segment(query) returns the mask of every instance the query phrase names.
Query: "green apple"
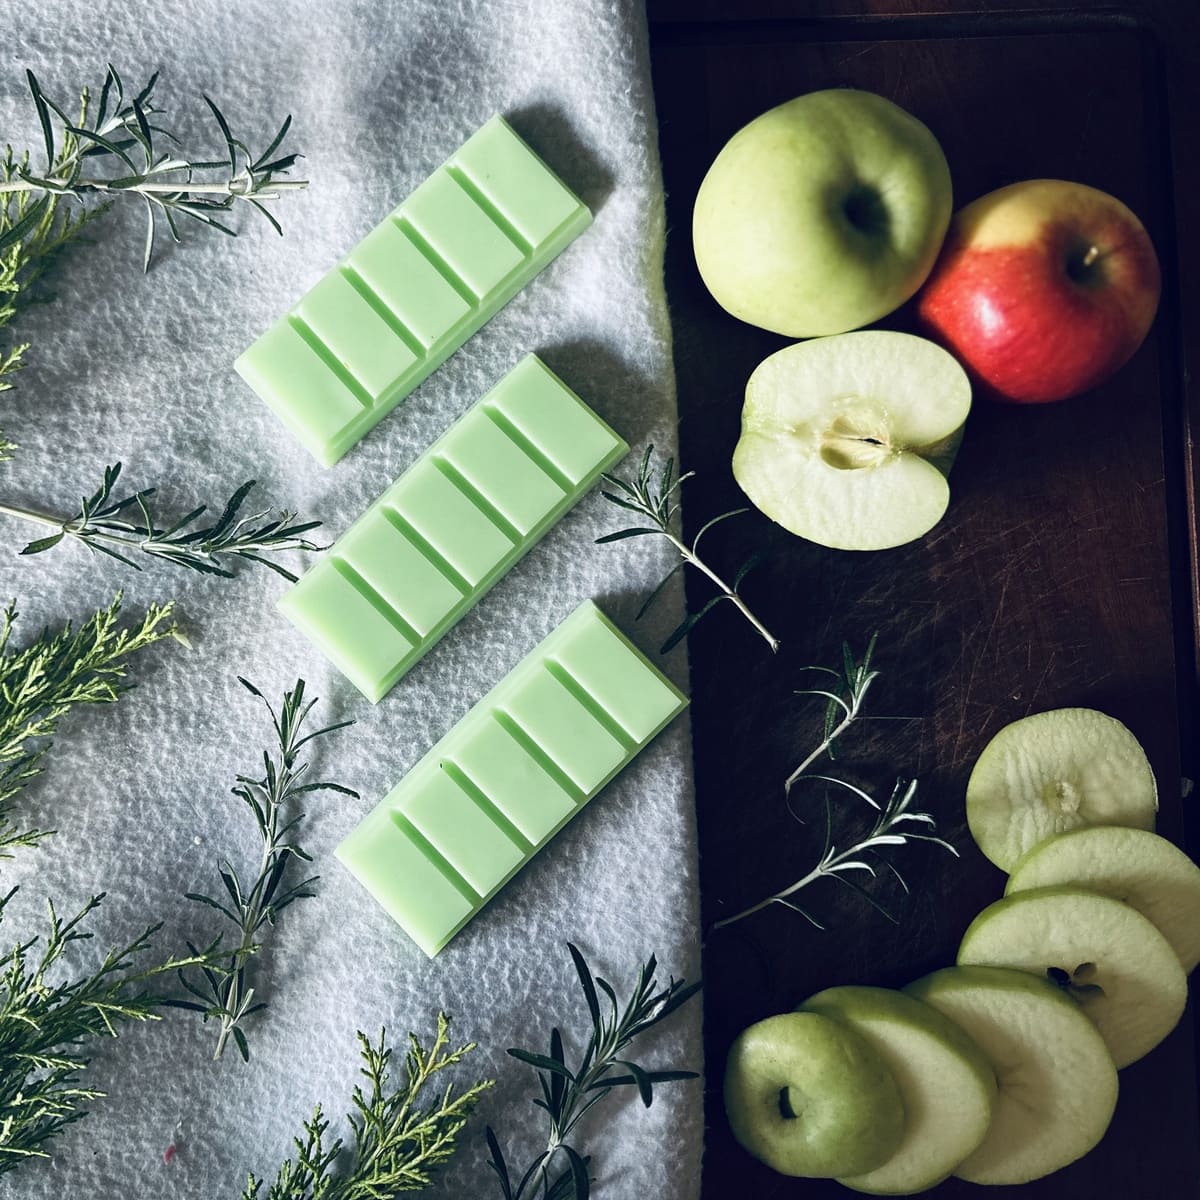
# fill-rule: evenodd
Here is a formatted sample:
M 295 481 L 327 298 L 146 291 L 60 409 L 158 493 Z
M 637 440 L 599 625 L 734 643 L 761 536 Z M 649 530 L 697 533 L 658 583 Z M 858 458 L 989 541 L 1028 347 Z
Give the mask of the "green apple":
M 1153 830 L 1157 805 L 1155 780 L 1144 751 L 1127 727 L 1112 717 L 1092 709 L 1075 707 L 1038 713 L 1009 724 L 994 736 L 978 759 L 966 787 L 966 811 L 970 831 L 983 854 L 1004 871 L 1011 871 L 1023 854 L 1051 835 L 1087 825 L 1116 825 Z
M 1100 1141 L 1112 1118 L 1118 1091 L 1117 1071 L 1098 1031 L 1073 1002 L 1051 983 L 1016 970 L 986 967 L 958 967 L 938 971 L 911 984 L 905 991 L 942 1012 L 966 1031 L 992 1063 L 999 1086 L 991 1124 L 982 1144 L 954 1171 L 959 1177 L 979 1184 L 1022 1184 L 1049 1174 L 1082 1157 Z
M 881 1195 L 911 1195 L 937 1185 L 977 1148 L 989 1130 L 997 1086 L 990 1062 L 964 1030 L 936 1009 L 901 992 L 875 987 L 844 986 L 824 990 L 805 1002 L 801 1010 L 820 1013 L 846 1023 L 865 1038 L 879 1054 L 897 1082 L 907 1115 L 904 1138 L 894 1155 L 871 1173 L 840 1177 L 840 1182 L 854 1190 Z
M 958 964 L 1008 966 L 1048 979 L 1070 994 L 1098 1028 L 1117 1067 L 1123 1067 L 1143 1057 L 1174 1029 L 1183 1013 L 1187 998 L 1186 977 L 1174 950 L 1152 923 L 1133 908 L 1109 897 L 1071 887 L 1059 886 L 1018 893 L 990 905 L 974 919 L 959 945 Z
M 1153 923 L 1171 945 L 1187 974 L 1200 964 L 1200 869 L 1183 851 L 1153 832 L 1116 826 L 1099 826 L 1062 833 L 1038 844 L 1017 863 L 1007 883 L 1006 895 L 1049 886 L 1066 884 L 1100 893 L 1127 903 Z
M 926 534 L 944 514 L 950 498 L 947 476 L 971 405 L 971 389 L 963 368 L 945 351 L 925 339 L 899 332 L 863 331 L 812 340 L 787 347 L 761 362 L 747 384 L 740 439 L 733 457 L 733 474 L 744 492 L 763 513 L 797 535 L 833 549 L 874 550 L 898 546 Z
M 728 1056 L 724 1085 L 725 1108 L 735 1137 L 751 1154 L 779 1172 L 792 1176 L 841 1176 L 870 1171 L 883 1164 L 896 1150 L 904 1133 L 904 1107 L 895 1079 L 867 1040 L 843 1024 L 816 1013 L 788 1013 L 768 1018 L 749 1027 L 735 1041 Z
M 920 121 L 890 101 L 872 92 L 835 88 L 801 96 L 764 113 L 737 132 L 718 154 L 699 188 L 693 215 L 693 243 L 700 274 L 718 304 L 743 321 L 795 338 L 844 332 L 868 324 L 896 309 L 916 292 L 931 270 L 946 233 L 952 210 L 951 178 L 944 154 L 934 136 Z

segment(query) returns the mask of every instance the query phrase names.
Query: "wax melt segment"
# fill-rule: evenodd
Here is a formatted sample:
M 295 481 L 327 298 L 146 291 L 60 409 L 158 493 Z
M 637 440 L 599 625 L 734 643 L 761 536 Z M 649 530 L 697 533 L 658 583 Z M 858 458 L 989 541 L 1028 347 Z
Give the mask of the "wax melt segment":
M 238 358 L 234 367 L 323 466 L 332 465 L 590 224 L 592 214 L 499 116 L 492 118 L 351 251 L 291 309 Z
M 541 847 L 686 706 L 686 699 L 623 635 L 590 600 L 579 607 L 437 743 L 339 846 L 335 854 L 428 955 L 433 957 Z
M 528 355 L 411 467 L 281 599 L 280 609 L 371 701 L 378 701 L 497 580 L 626 452 L 629 447 L 536 357 Z

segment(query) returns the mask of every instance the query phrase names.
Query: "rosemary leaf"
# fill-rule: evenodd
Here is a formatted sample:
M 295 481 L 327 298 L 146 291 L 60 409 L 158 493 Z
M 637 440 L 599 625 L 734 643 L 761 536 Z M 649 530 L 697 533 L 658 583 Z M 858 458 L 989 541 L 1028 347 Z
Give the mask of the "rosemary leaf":
M 197 893 L 186 893 L 187 898 L 223 915 L 238 931 L 233 949 L 223 951 L 220 970 L 204 970 L 198 979 L 181 972 L 181 983 L 200 1002 L 180 1001 L 177 1006 L 201 1012 L 205 1020 L 214 1019 L 219 1025 L 214 1058 L 220 1058 L 231 1036 L 245 1062 L 250 1059 L 243 1021 L 266 1005 L 254 1001 L 255 990 L 250 978 L 252 959 L 261 947 L 260 935 L 293 901 L 312 897 L 316 875 L 298 882 L 291 880 L 289 869 L 294 862 L 311 862 L 295 836 L 305 814 L 294 810 L 299 795 L 320 790 L 334 791 L 357 799 L 357 793 L 333 782 L 307 782 L 308 763 L 299 759 L 302 746 L 352 723 L 344 722 L 305 733 L 304 726 L 316 702 L 306 700 L 303 679 L 285 694 L 278 712 L 255 686 L 239 677 L 244 687 L 267 707 L 278 743 L 275 751 L 263 753 L 264 775 L 258 779 L 239 775 L 233 793 L 253 816 L 262 845 L 257 871 L 252 881 L 245 880 L 227 860 L 217 866 L 225 893 L 220 899 Z
M 367 1088 L 356 1087 L 351 1100 L 355 1111 L 347 1116 L 355 1140 L 352 1149 L 344 1151 L 341 1137 L 331 1144 L 325 1139 L 330 1125 L 319 1104 L 304 1126 L 304 1136 L 295 1138 L 296 1158 L 285 1162 L 263 1196 L 264 1181 L 250 1173 L 241 1200 L 386 1200 L 402 1192 L 423 1190 L 432 1183 L 437 1169 L 454 1156 L 458 1137 L 482 1094 L 494 1084 L 491 1080 L 481 1081 L 456 1094 L 452 1081 L 426 1101 L 431 1080 L 458 1064 L 477 1047 L 472 1043 L 449 1048 L 449 1017 L 439 1012 L 435 1039 L 429 1050 L 410 1032 L 403 1081 L 394 1082 L 390 1068 L 392 1054 L 382 1030 L 376 1045 L 359 1031 L 358 1036 Z
M 548 1114 L 550 1125 L 545 1148 L 514 1182 L 497 1136 L 489 1126 L 485 1134 L 490 1153 L 489 1163 L 496 1175 L 503 1200 L 530 1200 L 538 1194 L 560 1200 L 587 1200 L 590 1188 L 589 1161 L 567 1142 L 582 1117 L 615 1088 L 635 1086 L 645 1107 L 651 1106 L 655 1085 L 695 1078 L 696 1072 L 675 1070 L 648 1070 L 624 1057 L 626 1048 L 643 1034 L 666 1019 L 700 990 L 700 983 L 688 984 L 671 978 L 664 988 L 656 981 L 657 961 L 653 955 L 641 966 L 633 992 L 626 1002 L 619 1002 L 614 988 L 604 979 L 594 975 L 581 952 L 573 944 L 568 944 L 592 1025 L 579 1063 L 570 1067 L 566 1062 L 562 1037 L 557 1027 L 551 1030 L 548 1055 L 516 1048 L 507 1050 L 510 1056 L 537 1069 L 541 1095 L 532 1102 Z
M 140 563 L 130 554 L 142 555 L 206 574 L 232 578 L 231 559 L 257 563 L 295 583 L 297 576 L 266 556 L 291 551 L 316 552 L 326 548 L 303 536 L 320 526 L 320 521 L 299 521 L 291 510 L 260 510 L 244 516 L 240 513 L 256 481 L 245 481 L 224 504 L 220 516 L 211 525 L 196 525 L 208 508 L 201 504 L 169 524 L 159 525 L 153 509 L 154 487 L 113 498 L 123 465 L 116 463 L 105 468 L 103 480 L 94 492 L 82 499 L 79 512 L 65 519 L 0 502 L 0 515 L 35 523 L 55 531 L 26 545 L 20 553 L 26 556 L 46 552 L 70 537 L 93 552 L 104 554 L 140 571 Z
M 103 1035 L 116 1037 L 121 1024 L 159 1019 L 159 1010 L 172 1004 L 168 996 L 158 991 L 158 980 L 188 966 L 212 965 L 211 950 L 171 959 L 147 968 L 135 966 L 134 960 L 146 953 L 159 926 L 151 926 L 126 946 L 109 951 L 94 972 L 68 983 L 56 978 L 69 946 L 93 937 L 82 925 L 104 897 L 94 896 L 74 917 L 62 921 L 50 904 L 48 932 L 39 955 L 33 958 L 37 937 L 15 945 L 0 962 L 0 1176 L 32 1158 L 50 1158 L 46 1145 L 66 1126 L 86 1115 L 85 1105 L 104 1093 L 81 1085 L 80 1078 L 88 1063 L 82 1052 L 86 1042 Z M 14 891 L 0 898 L 0 920 Z
M 668 458 L 655 480 L 656 466 L 652 461 L 654 446 L 650 444 L 643 453 L 635 480 L 628 480 L 608 473 L 601 478 L 613 490 L 602 490 L 601 495 L 614 506 L 643 518 L 651 524 L 626 527 L 596 539 L 596 544 L 606 544 L 642 536 L 662 536 L 674 547 L 681 559 L 652 592 L 638 613 L 639 618 L 645 613 L 673 575 L 684 565 L 691 565 L 708 577 L 719 591 L 700 610 L 689 615 L 670 635 L 659 651 L 665 654 L 686 637 L 707 614 L 724 602 L 732 603 L 775 653 L 781 644 L 749 609 L 738 590 L 742 581 L 762 561 L 760 555 L 754 555 L 738 570 L 732 584 L 727 583 L 698 555 L 699 545 L 705 534 L 719 523 L 749 511 L 744 507 L 724 513 L 706 522 L 689 546 L 675 531 L 679 488 L 693 473 L 675 475 L 674 458 Z
M 836 743 L 862 716 L 867 695 L 879 673 L 872 664 L 877 639 L 873 635 L 861 659 L 844 646 L 841 670 L 824 667 L 807 668 L 834 678 L 828 686 L 806 688 L 796 694 L 824 698 L 825 704 L 822 738 L 784 783 L 789 811 L 798 821 L 802 820 L 791 806 L 791 789 L 803 780 L 827 784 L 824 800 L 824 846 L 814 866 L 793 883 L 733 915 L 714 923 L 713 930 L 729 926 L 774 904 L 791 909 L 819 930 L 826 926 L 794 897 L 821 878 L 832 878 L 855 892 L 887 919 L 896 922 L 898 918 L 853 876 L 857 874 L 871 880 L 885 869 L 906 893 L 910 889 L 901 872 L 882 852 L 921 842 L 932 843 L 957 856 L 957 849 L 937 835 L 935 818 L 915 808 L 918 780 L 897 779 L 888 800 L 882 806 L 867 791 L 842 778 L 810 770 L 823 755 L 833 760 Z M 835 842 L 833 806 L 828 789 L 842 789 L 861 800 L 876 813 L 869 828 L 843 850 Z
M 132 685 L 126 682 L 127 660 L 134 654 L 169 636 L 183 643 L 183 638 L 171 620 L 172 604 L 154 605 L 133 625 L 120 624 L 120 595 L 106 608 L 97 611 L 75 630 L 70 623 L 57 632 L 44 631 L 23 650 L 8 649 L 17 612 L 14 601 L 0 614 L 0 857 L 8 857 L 13 847 L 33 845 L 49 831 L 21 830 L 10 819 L 15 797 L 44 766 L 44 757 L 61 718 L 77 705 L 115 702 Z

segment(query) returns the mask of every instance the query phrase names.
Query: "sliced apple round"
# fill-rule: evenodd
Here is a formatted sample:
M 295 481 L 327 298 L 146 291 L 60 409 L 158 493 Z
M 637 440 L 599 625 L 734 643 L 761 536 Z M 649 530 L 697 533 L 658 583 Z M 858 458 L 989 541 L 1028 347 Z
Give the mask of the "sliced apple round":
M 1118 1091 L 1117 1071 L 1098 1031 L 1073 1002 L 1051 983 L 1016 970 L 987 967 L 958 967 L 938 971 L 911 984 L 905 991 L 942 1012 L 966 1031 L 991 1061 L 999 1087 L 989 1130 L 978 1148 L 954 1170 L 958 1177 L 981 1184 L 1022 1184 L 1049 1174 L 1082 1157 L 1100 1141 L 1112 1118 Z
M 952 356 L 926 339 L 898 332 L 864 331 L 819 338 L 787 347 L 761 362 L 747 384 L 740 439 L 733 457 L 733 474 L 744 492 L 763 513 L 793 533 L 829 548 L 873 551 L 898 546 L 924 535 L 943 517 L 949 501 L 947 478 L 970 407 L 971 388 L 964 370 Z
M 902 992 L 873 987 L 846 986 L 831 988 L 814 995 L 801 1006 L 803 1011 L 817 1012 L 844 1022 L 864 1037 L 879 1054 L 897 1082 L 906 1112 L 905 1136 L 894 1154 L 882 1166 L 864 1174 L 839 1177 L 842 1184 L 852 1189 L 877 1195 L 909 1195 L 924 1191 L 942 1181 L 979 1146 L 989 1129 L 997 1085 L 989 1060 L 962 1028 L 936 1009 Z
M 862 1173 L 882 1165 L 896 1151 L 904 1131 L 904 1108 L 897 1084 L 881 1058 L 865 1038 L 844 1024 L 817 1013 L 792 1012 L 768 1018 L 745 1029 L 730 1049 L 724 1083 L 724 1104 L 733 1134 L 745 1149 L 772 1168 L 789 1176 L 826 1177 Z
M 1099 826 L 1062 833 L 1038 844 L 1017 863 L 1007 883 L 1006 895 L 1057 885 L 1069 885 L 1097 892 L 1130 905 L 1154 924 L 1178 956 L 1186 974 L 1200 964 L 1200 869 L 1183 851 L 1159 835 L 1139 829 L 1111 826 Z
M 988 743 L 976 763 L 966 787 L 966 811 L 970 830 L 982 853 L 1003 870 L 1010 872 L 1023 855 L 1048 836 L 1084 826 L 1116 825 L 1153 830 L 1157 805 L 1157 789 L 1145 752 L 1129 730 L 1118 720 L 1090 708 L 1075 707 L 1052 710 L 1028 716 L 1004 727 Z
M 1102 895 L 1070 887 L 1051 887 L 1016 894 L 994 903 L 977 915 L 961 941 L 958 953 L 959 965 L 981 964 L 1012 967 L 1047 979 L 1069 993 L 1098 1028 L 1117 1067 L 1124 1067 L 1144 1056 L 1174 1029 L 1183 1013 L 1187 997 L 1186 977 L 1174 950 L 1152 923 L 1129 905 Z

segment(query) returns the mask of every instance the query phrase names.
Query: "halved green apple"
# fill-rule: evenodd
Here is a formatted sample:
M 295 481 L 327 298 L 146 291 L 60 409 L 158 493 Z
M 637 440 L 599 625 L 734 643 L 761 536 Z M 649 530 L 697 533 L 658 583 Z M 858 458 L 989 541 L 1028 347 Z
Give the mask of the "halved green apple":
M 747 1028 L 734 1042 L 727 1059 L 723 1099 L 733 1134 L 742 1146 L 773 1169 L 790 1176 L 828 1177 L 861 1173 L 881 1166 L 896 1151 L 904 1131 L 904 1107 L 896 1082 L 881 1058 L 864 1037 L 844 1024 L 814 1012 L 793 1012 L 770 1017 Z
M 847 986 L 830 988 L 813 996 L 801 1006 L 803 1011 L 818 1012 L 848 1024 L 875 1048 L 899 1085 L 907 1119 L 903 1141 L 891 1158 L 872 1172 L 839 1178 L 841 1183 L 855 1190 L 880 1195 L 909 1195 L 923 1191 L 942 1181 L 979 1146 L 989 1129 L 997 1085 L 989 1060 L 963 1029 L 938 1010 L 902 992 L 873 987 Z
M 871 550 L 895 547 L 924 535 L 943 517 L 949 501 L 948 475 L 971 404 L 970 384 L 962 367 L 948 353 L 927 340 L 895 331 L 863 331 L 820 338 L 789 346 L 761 362 L 747 384 L 741 435 L 733 457 L 733 474 L 744 492 L 763 513 L 795 534 L 834 549 Z
M 1116 1068 L 1097 1030 L 1069 998 L 1048 981 L 1011 969 L 987 967 L 957 967 L 938 971 L 911 984 L 905 991 L 942 1012 L 966 1031 L 991 1061 L 999 1087 L 991 1124 L 982 1144 L 954 1171 L 959 1177 L 981 1184 L 1022 1184 L 1049 1174 L 1082 1157 L 1098 1143 L 1112 1119 L 1118 1088 Z
M 1099 826 L 1075 830 L 1045 839 L 1026 854 L 1015 866 L 1006 886 L 1006 895 L 1057 885 L 1069 885 L 1097 892 L 1128 904 L 1152 922 L 1171 945 L 1187 974 L 1200 964 L 1200 869 L 1183 851 L 1159 835 L 1144 830 L 1113 826 Z
M 1116 825 L 1153 830 L 1157 805 L 1157 789 L 1145 752 L 1129 730 L 1118 720 L 1090 708 L 1075 707 L 1052 710 L 1025 717 L 1002 728 L 982 751 L 967 784 L 966 809 L 969 828 L 982 853 L 1003 870 L 1011 871 L 1023 854 L 1053 834 L 1089 825 Z
M 1102 895 L 1062 885 L 1018 893 L 989 905 L 971 924 L 959 945 L 958 965 L 991 965 L 1015 968 L 1049 980 L 1071 995 L 1097 1026 L 1117 1067 L 1124 1067 L 1145 1055 L 1173 1030 L 1182 1015 L 1187 999 L 1186 976 L 1172 947 L 1150 921 L 1129 905 Z

